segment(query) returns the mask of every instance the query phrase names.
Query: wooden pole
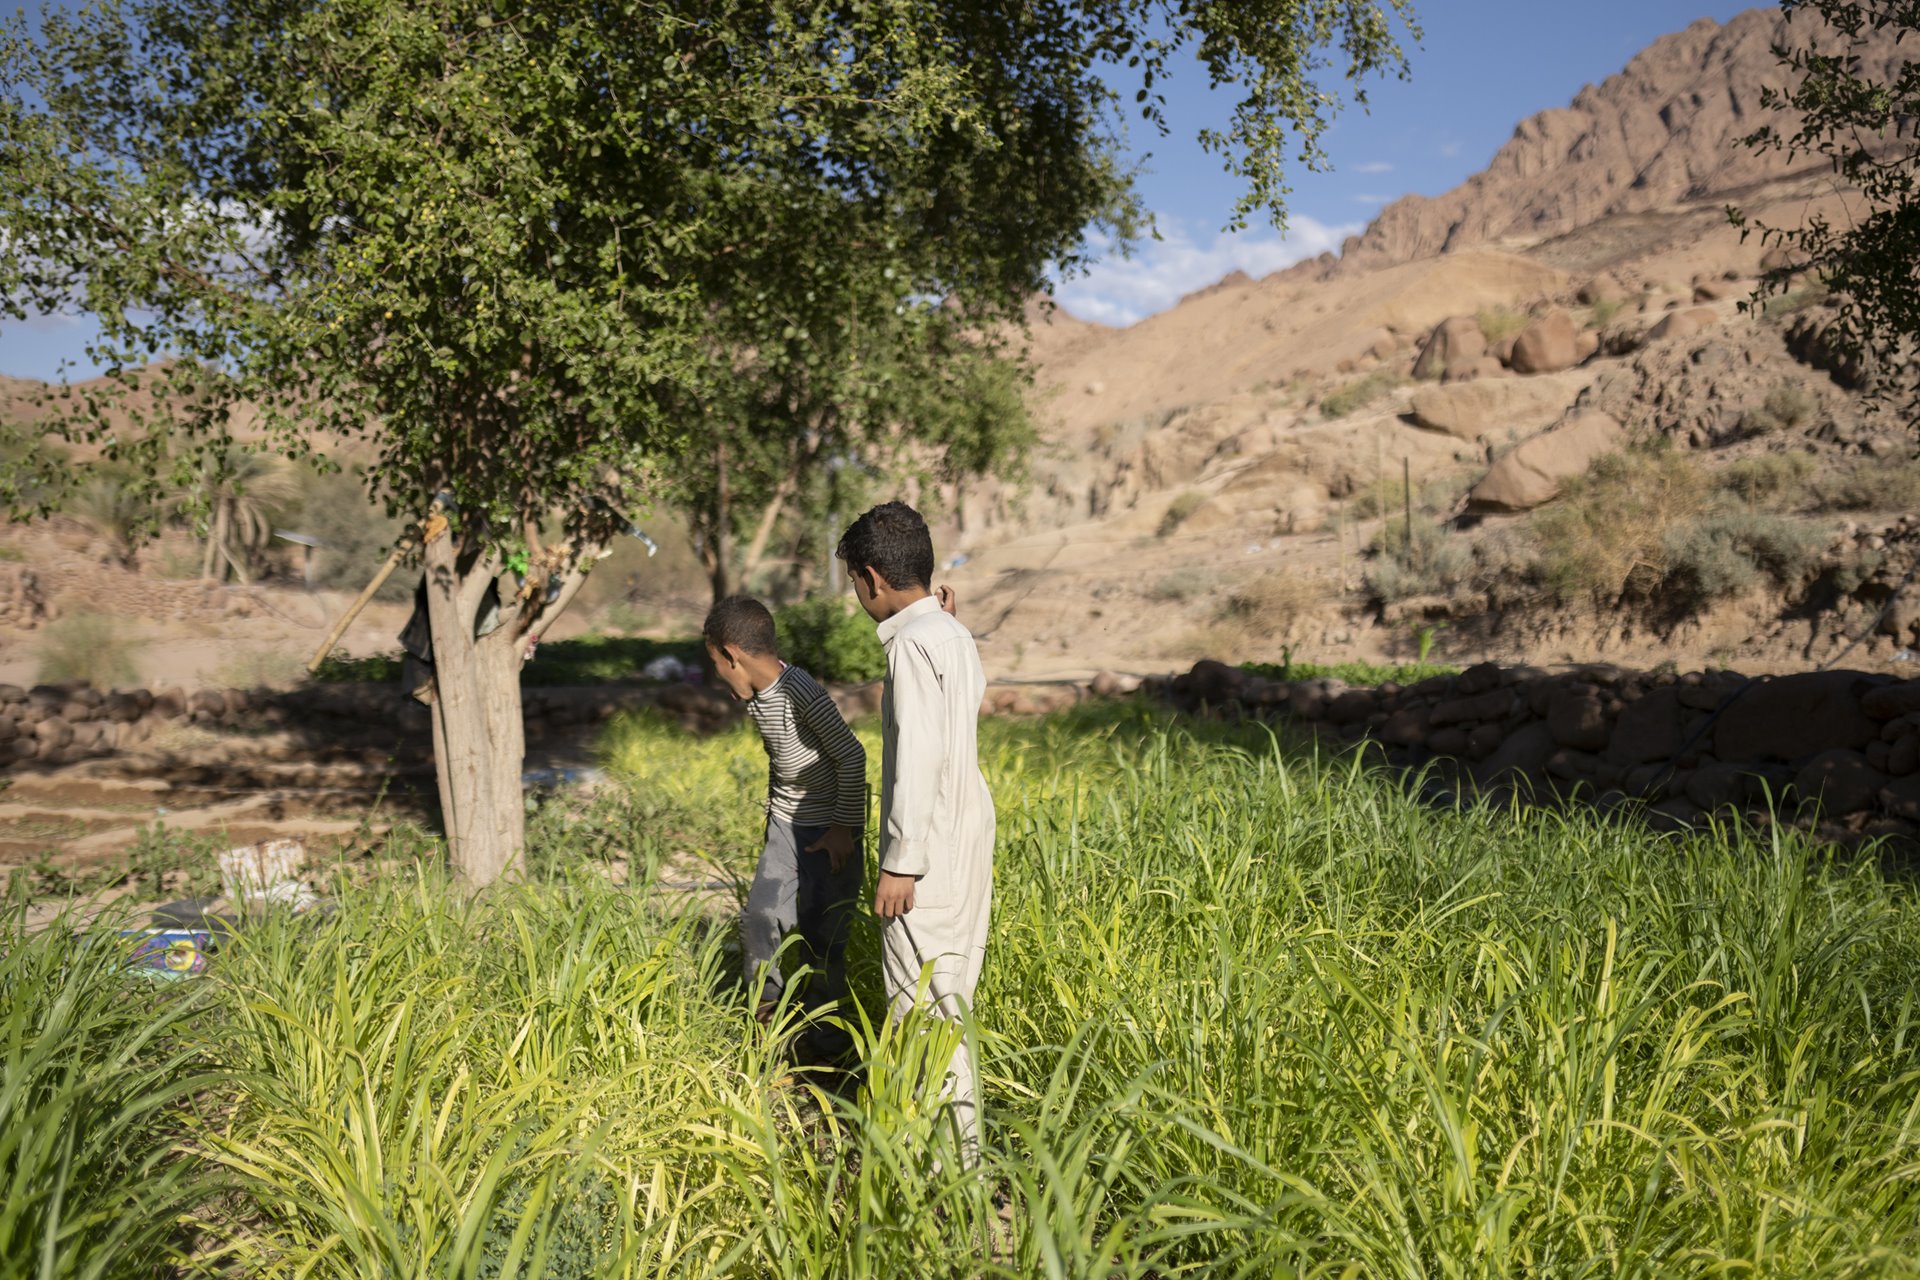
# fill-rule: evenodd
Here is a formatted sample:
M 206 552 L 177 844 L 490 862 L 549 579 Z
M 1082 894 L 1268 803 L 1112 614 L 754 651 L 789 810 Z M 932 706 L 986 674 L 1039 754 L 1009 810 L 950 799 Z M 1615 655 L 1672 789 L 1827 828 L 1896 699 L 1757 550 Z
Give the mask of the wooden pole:
M 1413 541 L 1411 509 L 1410 458 L 1403 455 L 1403 495 L 1407 560 L 1410 566 L 1413 559 Z
M 307 671 L 315 672 L 344 632 L 395 570 L 403 558 L 415 547 L 415 536 L 409 535 L 399 542 L 374 577 L 335 624 L 308 662 Z

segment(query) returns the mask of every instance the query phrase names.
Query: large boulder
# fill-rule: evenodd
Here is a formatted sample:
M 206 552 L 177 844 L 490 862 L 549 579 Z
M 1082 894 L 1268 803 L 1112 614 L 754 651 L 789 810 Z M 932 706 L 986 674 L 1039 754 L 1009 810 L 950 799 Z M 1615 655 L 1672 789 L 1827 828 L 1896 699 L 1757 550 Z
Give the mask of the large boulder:
M 1617 279 L 1609 274 L 1601 274 L 1583 283 L 1576 292 L 1576 298 L 1581 304 L 1589 306 L 1605 302 L 1616 302 L 1625 298 L 1626 292 Z
M 1477 780 L 1484 784 L 1506 776 L 1520 776 L 1537 783 L 1544 781 L 1548 763 L 1559 749 L 1546 725 L 1536 721 L 1523 726 L 1509 736 L 1490 754 L 1475 765 L 1472 772 Z
M 1463 366 L 1488 353 L 1486 338 L 1476 318 L 1469 316 L 1454 316 L 1438 324 L 1423 344 L 1413 367 L 1413 375 L 1417 378 L 1436 378 L 1444 376 L 1455 365 Z
M 1836 817 L 1865 810 L 1874 805 L 1880 792 L 1891 781 L 1887 775 L 1873 768 L 1861 752 L 1843 748 L 1835 748 L 1815 755 L 1797 774 L 1795 786 L 1804 803 L 1817 804 L 1826 817 Z
M 1860 751 L 1878 736 L 1882 726 L 1862 710 L 1862 697 L 1877 684 L 1873 678 L 1859 672 L 1833 671 L 1791 674 L 1758 683 L 1728 705 L 1713 726 L 1713 755 L 1724 761 L 1801 760 L 1838 748 Z
M 1563 308 L 1554 308 L 1528 326 L 1517 338 L 1508 362 L 1514 371 L 1520 373 L 1549 373 L 1569 368 L 1578 362 L 1578 333 L 1570 315 Z
M 1684 742 L 1683 709 L 1676 690 L 1670 687 L 1652 690 L 1623 707 L 1607 744 L 1606 757 L 1609 762 L 1623 769 L 1650 763 L 1666 763 L 1678 755 Z
M 1528 439 L 1503 455 L 1469 493 L 1470 507 L 1484 511 L 1526 511 L 1558 495 L 1562 480 L 1583 473 L 1594 459 L 1625 446 L 1626 434 L 1618 421 L 1604 412 L 1584 412 L 1573 416 L 1545 432 Z
M 1872 718 L 1885 721 L 1920 712 L 1920 680 L 1911 680 L 1882 686 L 1868 691 L 1861 699 L 1861 709 Z
M 1694 308 L 1671 312 L 1654 325 L 1645 338 L 1650 342 L 1690 337 L 1713 325 L 1717 318 L 1714 312 L 1707 308 Z
M 1600 698 L 1584 689 L 1566 689 L 1553 694 L 1549 704 L 1547 722 L 1556 742 L 1562 746 L 1588 752 L 1600 751 L 1606 747 L 1610 739 L 1610 727 Z
M 1409 413 L 1416 425 L 1469 441 L 1478 441 L 1489 435 L 1517 426 L 1535 427 L 1551 419 L 1566 409 L 1566 389 L 1550 384 L 1521 379 L 1451 382 L 1445 385 L 1422 388 L 1413 395 Z
M 1198 661 L 1190 671 L 1174 679 L 1174 691 L 1196 702 L 1217 706 L 1240 699 L 1246 682 L 1246 673 L 1218 661 L 1209 659 Z

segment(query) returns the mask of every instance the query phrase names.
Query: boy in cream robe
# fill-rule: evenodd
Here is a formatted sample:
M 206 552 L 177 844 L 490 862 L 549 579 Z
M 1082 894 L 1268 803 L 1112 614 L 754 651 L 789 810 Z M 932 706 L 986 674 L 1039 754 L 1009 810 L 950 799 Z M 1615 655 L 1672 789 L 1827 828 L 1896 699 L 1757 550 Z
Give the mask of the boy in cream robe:
M 925 967 L 932 966 L 927 1001 L 942 1017 L 959 1018 L 971 1005 L 987 941 L 995 825 L 992 799 L 977 762 L 977 717 L 985 695 L 985 680 L 973 636 L 953 615 L 950 590 L 930 591 L 934 560 L 929 530 L 917 511 L 895 501 L 865 512 L 846 532 L 837 549 L 864 609 L 875 620 L 888 662 L 882 705 L 883 743 L 878 882 L 873 910 L 883 921 L 883 974 L 896 1017 L 914 1005 Z M 949 1069 L 947 1096 L 968 1164 L 978 1156 L 979 1122 L 972 1055 L 963 1041 Z

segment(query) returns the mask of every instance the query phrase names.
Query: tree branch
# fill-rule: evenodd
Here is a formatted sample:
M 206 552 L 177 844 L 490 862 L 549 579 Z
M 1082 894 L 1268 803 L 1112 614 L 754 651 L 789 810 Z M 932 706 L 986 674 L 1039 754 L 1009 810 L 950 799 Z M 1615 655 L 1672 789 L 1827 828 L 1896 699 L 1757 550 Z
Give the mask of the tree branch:
M 586 580 L 593 564 L 598 561 L 605 549 L 605 543 L 595 542 L 587 545 L 576 558 L 563 579 L 558 594 L 524 615 L 515 633 L 517 637 L 527 635 L 540 636 L 564 613 Z

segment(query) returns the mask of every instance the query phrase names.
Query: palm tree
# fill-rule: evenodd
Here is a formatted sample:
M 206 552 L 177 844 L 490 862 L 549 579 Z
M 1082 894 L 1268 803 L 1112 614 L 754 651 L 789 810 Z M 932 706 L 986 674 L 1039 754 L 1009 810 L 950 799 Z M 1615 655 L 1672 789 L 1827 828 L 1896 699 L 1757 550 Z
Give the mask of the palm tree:
M 291 466 L 281 457 L 228 447 L 204 477 L 198 497 L 211 512 L 201 577 L 224 581 L 230 569 L 244 586 L 250 581 L 248 567 L 272 537 L 273 515 L 296 499 L 299 488 Z
M 117 470 L 100 467 L 74 489 L 62 504 L 63 513 L 83 526 L 107 544 L 114 559 L 124 567 L 131 567 L 144 529 L 152 522 L 156 511 L 147 496 L 129 476 Z

